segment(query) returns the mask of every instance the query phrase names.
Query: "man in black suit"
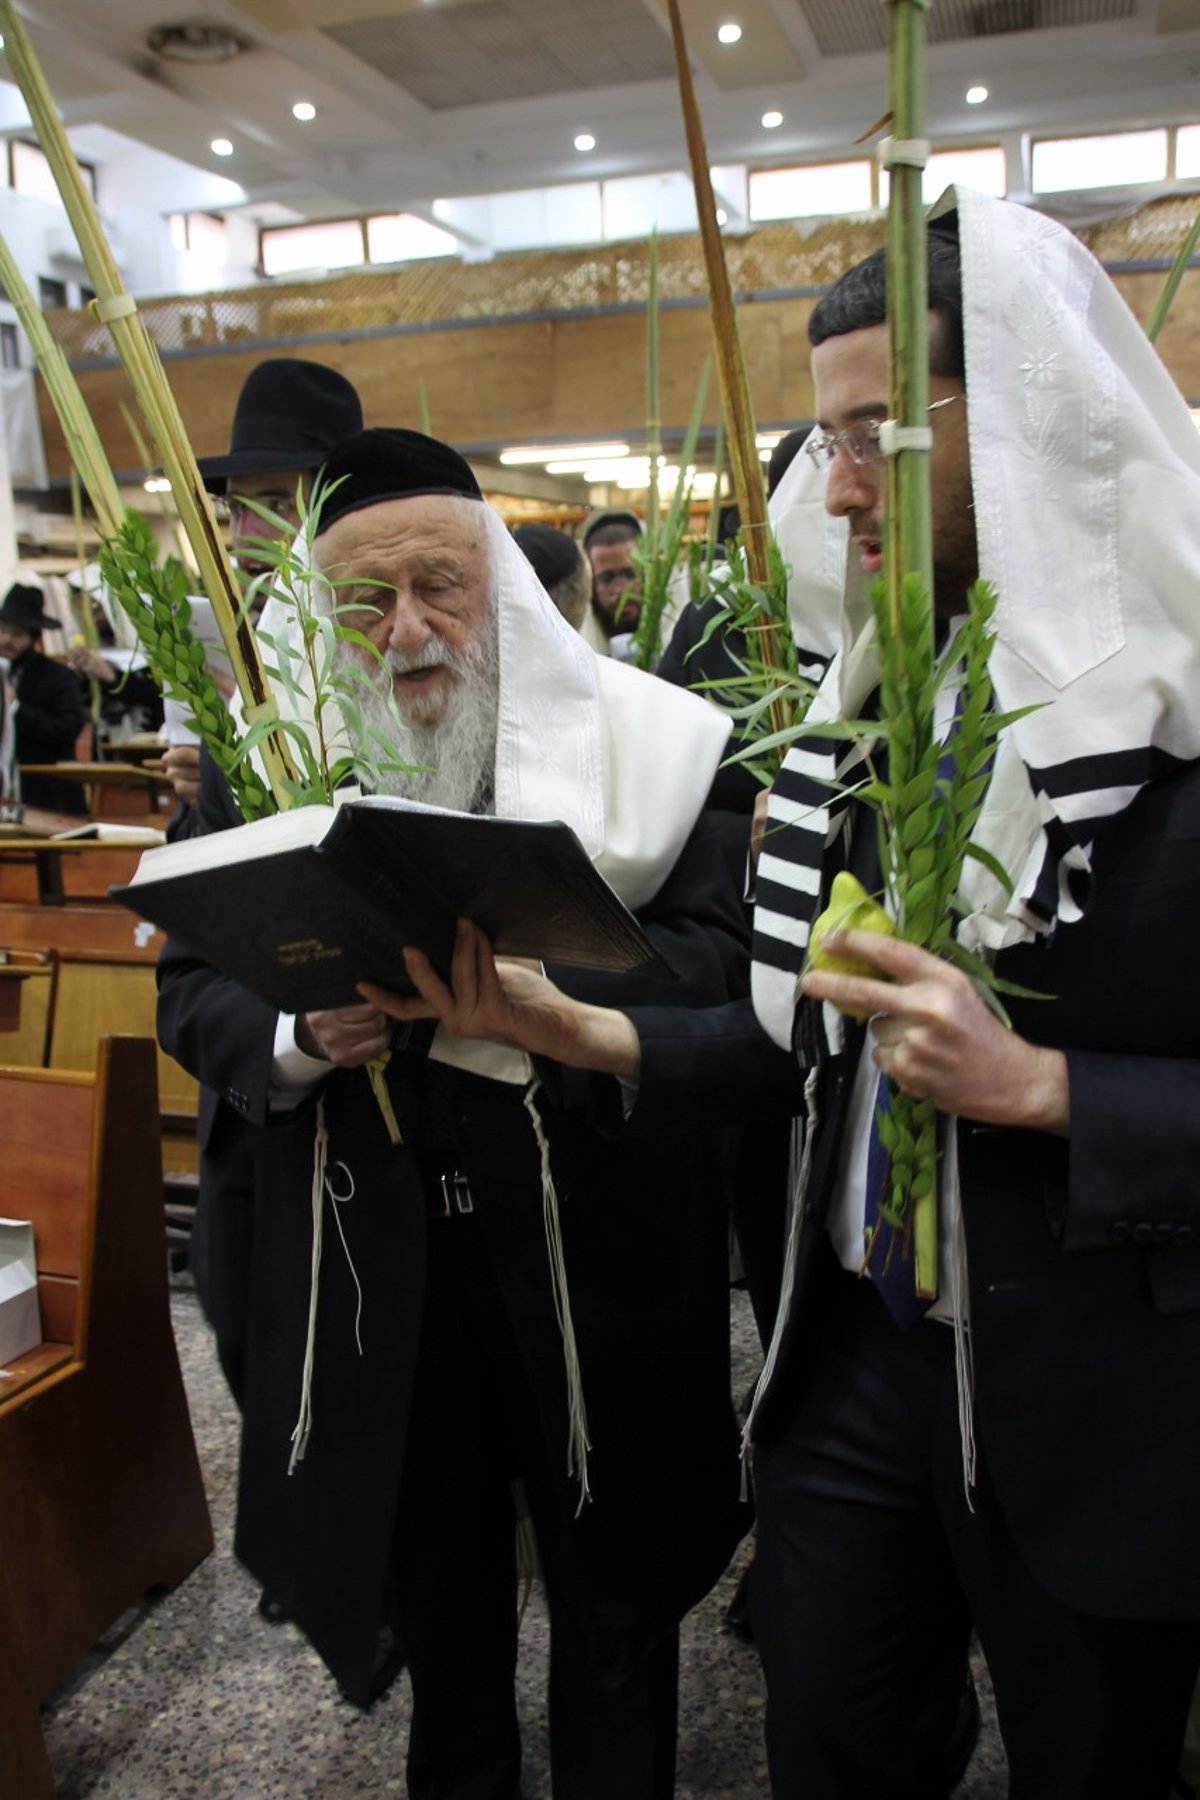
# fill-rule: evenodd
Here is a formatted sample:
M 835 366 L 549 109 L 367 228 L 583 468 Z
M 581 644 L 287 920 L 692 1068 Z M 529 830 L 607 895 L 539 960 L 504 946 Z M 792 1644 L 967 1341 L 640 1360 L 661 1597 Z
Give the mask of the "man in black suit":
M 59 621 L 46 612 L 42 589 L 18 582 L 10 587 L 0 608 L 0 656 L 7 658 L 6 699 L 13 708 L 18 759 L 21 763 L 38 764 L 69 760 L 87 717 L 78 682 L 70 668 L 42 654 L 42 633 L 48 629 L 61 630 Z M 26 804 L 58 812 L 85 814 L 86 806 L 81 784 L 48 776 L 22 776 L 21 795 Z
M 1034 214 L 962 192 L 956 222 L 930 236 L 930 368 L 935 610 L 952 617 L 980 568 L 1002 597 L 990 670 L 1001 709 L 1031 708 L 1002 734 L 979 827 L 1009 868 L 1014 891 L 968 865 L 961 927 L 1003 977 L 1045 997 L 1014 999 L 1006 1031 L 957 968 L 899 940 L 846 931 L 836 948 L 871 967 L 867 975 L 801 971 L 808 928 L 841 867 L 879 885 L 875 815 L 813 777 L 847 748 L 835 735 L 801 737 L 778 777 L 758 880 L 755 1000 L 774 1049 L 742 1004 L 673 1018 L 656 1008 L 590 1018 L 522 972 L 480 968 L 468 1022 L 637 1084 L 631 1131 L 699 1099 L 708 1118 L 799 1102 L 794 1036 L 809 1126 L 779 1318 L 750 1428 L 759 1515 L 753 1622 L 768 1681 L 767 1744 L 777 1800 L 944 1800 L 945 1754 L 972 1625 L 990 1666 L 1015 1795 L 1024 1800 L 1167 1800 L 1200 1654 L 1200 1455 L 1195 1377 L 1200 1355 L 1200 991 L 1193 927 L 1200 881 L 1200 644 L 1194 598 L 1200 573 L 1200 455 L 1184 405 L 1110 283 L 1071 235 Z M 848 520 L 853 559 L 845 611 L 849 646 L 824 682 L 809 721 L 864 716 L 873 684 L 872 625 L 855 609 L 854 580 L 881 565 L 884 463 L 879 426 L 888 415 L 885 270 L 876 258 L 850 272 L 813 313 L 814 374 L 829 511 Z M 942 1114 L 938 1297 L 925 1317 L 903 1307 L 862 1251 L 879 1073 Z M 872 1019 L 839 1024 L 829 1002 Z
M 566 1800 L 666 1800 L 674 1790 L 676 1623 L 716 1580 L 745 1525 L 730 1395 L 723 1141 L 685 1114 L 637 1148 L 609 1138 L 590 1116 L 588 1084 L 495 1043 L 482 1054 L 424 1026 L 392 1043 L 389 1010 L 412 1004 L 371 989 L 360 1005 L 283 1017 L 172 941 L 160 963 L 160 1035 L 176 1056 L 253 1127 L 255 1211 L 236 1551 L 310 1638 L 349 1696 L 366 1705 L 376 1692 L 379 1631 L 398 1627 L 414 1691 L 408 1770 L 413 1800 L 515 1800 L 521 1750 L 512 1681 L 517 1652 L 513 1479 L 527 1494 L 553 1619 L 550 1739 L 554 1790 Z M 356 607 L 339 666 L 359 672 L 360 750 L 371 730 L 390 752 L 372 780 L 403 796 L 503 817 L 564 818 L 639 917 L 665 964 L 633 975 L 563 972 L 582 999 L 629 991 L 676 1007 L 707 1004 L 745 986 L 746 923 L 701 807 L 729 729 L 704 703 L 588 651 L 554 608 L 458 454 L 413 432 L 365 431 L 336 448 L 325 465 L 332 489 L 313 548 L 316 565 Z M 206 825 L 234 823 L 208 764 L 200 798 Z M 387 1052 L 388 1127 L 366 1069 Z

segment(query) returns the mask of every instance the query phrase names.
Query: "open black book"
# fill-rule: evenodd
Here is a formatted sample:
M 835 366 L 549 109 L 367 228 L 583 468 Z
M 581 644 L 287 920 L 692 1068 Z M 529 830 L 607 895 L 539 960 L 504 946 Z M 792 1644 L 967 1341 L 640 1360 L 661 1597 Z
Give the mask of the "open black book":
M 457 917 L 470 918 L 486 933 L 498 954 L 617 971 L 666 968 L 633 916 L 592 864 L 574 832 L 567 825 L 464 814 L 385 797 L 365 797 L 332 807 L 307 805 L 236 828 L 150 850 L 143 855 L 133 880 L 110 893 L 218 969 L 287 1013 L 359 1003 L 356 982 L 369 980 L 401 992 L 411 992 L 401 952 L 406 944 L 421 947 L 441 974 L 448 973 Z

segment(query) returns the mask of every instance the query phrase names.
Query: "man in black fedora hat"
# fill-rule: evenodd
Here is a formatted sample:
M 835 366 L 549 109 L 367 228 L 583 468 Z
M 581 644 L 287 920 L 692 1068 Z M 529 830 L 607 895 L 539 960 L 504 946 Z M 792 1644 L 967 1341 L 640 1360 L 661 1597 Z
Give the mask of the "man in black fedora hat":
M 14 702 L 17 752 L 21 764 L 41 764 L 69 760 L 87 717 L 78 681 L 71 669 L 41 653 L 42 632 L 61 629 L 60 622 L 46 611 L 43 590 L 30 584 L 13 583 L 0 606 L 0 656 L 8 659 L 5 693 L 6 710 Z M 28 805 L 59 812 L 86 813 L 86 806 L 81 785 L 44 776 L 22 776 L 22 797 Z
M 314 475 L 333 445 L 363 429 L 362 405 L 354 386 L 339 372 L 323 364 L 294 358 L 276 358 L 259 363 L 247 376 L 236 405 L 227 454 L 199 458 L 200 471 L 211 492 L 225 495 L 229 503 L 231 548 L 243 574 L 261 574 L 268 566 L 250 541 L 281 536 L 244 502 L 252 501 L 268 507 L 295 528 L 299 524 L 298 489 L 307 497 Z
M 257 364 L 246 378 L 237 400 L 227 453 L 198 458 L 198 465 L 209 492 L 226 498 L 229 510 L 231 550 L 240 573 L 248 581 L 269 571 L 262 543 L 287 537 L 299 526 L 299 498 L 307 500 L 317 471 L 333 445 L 363 429 L 362 405 L 354 386 L 337 371 L 321 363 L 293 358 L 272 358 Z M 190 810 L 199 790 L 199 753 L 195 744 L 171 745 L 164 757 L 164 767 L 178 797 Z M 250 501 L 266 507 L 286 523 L 275 527 L 253 510 Z M 168 836 L 189 835 L 191 816 L 169 828 Z
M 318 470 L 333 447 L 362 428 L 362 405 L 352 384 L 336 370 L 314 361 L 277 357 L 258 364 L 247 377 L 237 401 L 227 454 L 198 459 L 208 489 L 229 499 L 231 547 L 240 572 L 246 581 L 268 569 L 258 540 L 282 538 L 299 524 L 298 493 L 307 499 Z M 238 1405 L 243 1396 L 254 1227 L 252 1132 L 216 1091 L 202 1085 L 198 1104 L 199 1182 L 189 1257 L 205 1313 L 214 1331 L 219 1361 Z M 168 836 L 190 835 L 197 821 L 192 807 L 199 790 L 200 762 L 198 746 L 178 743 L 164 753 L 164 766 L 184 807 L 168 828 Z M 266 506 L 288 524 L 274 528 L 244 503 L 250 499 Z M 272 1598 L 264 1594 L 259 1607 L 264 1617 L 275 1622 L 284 1616 Z

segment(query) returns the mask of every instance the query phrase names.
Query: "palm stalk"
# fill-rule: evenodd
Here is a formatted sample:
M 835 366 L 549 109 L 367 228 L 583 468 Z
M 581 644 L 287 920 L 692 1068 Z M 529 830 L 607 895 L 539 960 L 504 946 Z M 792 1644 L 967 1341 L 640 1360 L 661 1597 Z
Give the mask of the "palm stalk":
M 83 586 L 83 579 L 86 562 L 82 485 L 77 471 L 72 467 L 70 478 L 73 529 L 75 534 L 77 565 L 81 582 L 81 594 L 78 612 L 79 634 L 85 647 L 90 651 L 99 651 L 100 645 L 99 636 L 88 594 Z M 93 675 L 88 675 L 89 708 L 94 732 L 98 731 L 103 716 L 103 702 L 99 680 Z
M 8 66 L 22 93 L 73 228 L 96 296 L 92 309 L 108 327 L 168 479 L 223 639 L 248 721 L 277 719 L 277 703 L 269 689 L 249 620 L 240 604 L 237 583 L 158 353 L 123 282 L 25 27 L 11 0 L 0 0 L 0 21 Z M 270 783 L 280 805 L 287 805 L 288 779 L 293 773 L 285 736 L 269 729 L 261 748 Z
M 16 310 L 61 425 L 72 463 L 84 486 L 103 535 L 115 534 L 124 516 L 119 491 L 97 431 L 63 351 L 51 335 L 42 312 L 24 280 L 6 242 L 0 236 L 0 282 Z
M 880 714 L 886 725 L 889 754 L 888 784 L 895 799 L 885 836 L 886 867 L 900 935 L 928 948 L 941 915 L 934 910 L 944 888 L 948 846 L 937 830 L 940 808 L 934 805 L 938 774 L 934 719 L 935 675 L 929 453 L 924 449 L 903 447 L 886 459 L 884 603 L 875 605 L 882 669 Z M 892 165 L 887 234 L 889 413 L 901 428 L 920 429 L 928 425 L 928 318 L 926 240 L 921 167 L 901 160 Z M 890 1258 L 899 1233 L 905 1254 L 913 1255 L 916 1294 L 931 1298 L 937 1294 L 937 1131 L 935 1107 L 889 1083 L 889 1106 L 878 1113 L 878 1130 L 890 1160 L 888 1185 L 879 1216 L 894 1228 L 881 1254 Z M 925 0 L 889 0 L 889 96 L 895 140 L 908 143 L 924 136 Z M 868 1261 L 877 1247 L 878 1231 L 867 1249 Z
M 1155 341 L 1166 319 L 1183 276 L 1188 267 L 1200 236 L 1200 214 L 1198 212 L 1168 274 L 1163 288 L 1147 323 L 1146 332 L 1151 344 Z
M 646 514 L 642 546 L 647 560 L 648 571 L 657 571 L 661 526 L 659 473 L 662 453 L 659 355 L 658 266 L 658 240 L 656 231 L 651 234 L 649 246 L 646 342 L 646 397 L 647 419 L 646 428 L 648 471 Z M 643 579 L 643 618 L 648 608 Z M 649 666 L 642 659 L 641 666 Z
M 688 58 L 679 0 L 667 0 L 684 122 L 708 282 L 710 310 L 722 404 L 728 432 L 730 464 L 751 579 L 764 589 L 772 579 L 766 500 L 746 370 L 710 176 L 708 154 Z M 774 729 L 783 731 L 790 723 L 782 695 L 773 700 Z M 764 636 L 763 653 L 768 666 L 775 657 L 772 639 Z

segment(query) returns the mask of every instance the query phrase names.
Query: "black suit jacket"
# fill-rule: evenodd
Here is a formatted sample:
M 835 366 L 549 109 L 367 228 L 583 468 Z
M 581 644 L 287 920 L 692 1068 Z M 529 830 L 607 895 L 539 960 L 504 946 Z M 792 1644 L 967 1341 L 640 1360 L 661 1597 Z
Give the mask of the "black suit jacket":
M 1145 791 L 1096 847 L 1094 895 L 1083 919 L 1001 957 L 997 972 L 1052 998 L 1012 1003 L 1014 1027 L 1029 1039 L 1066 1051 L 1070 1078 L 1070 1128 L 1066 1138 L 959 1121 L 958 1136 L 975 1355 L 976 1423 L 991 1477 L 1013 1537 L 1039 1581 L 1062 1602 L 1081 1612 L 1128 1618 L 1200 1617 L 1200 1048 L 1200 969 L 1195 922 L 1200 894 L 1200 771 L 1190 771 Z M 642 1081 L 633 1123 L 672 1106 L 683 1091 L 703 1098 L 706 1116 L 802 1104 L 795 1066 L 755 1028 L 748 1002 L 703 1017 L 671 1019 L 658 1010 L 635 1016 L 644 1042 Z M 796 1275 L 785 1309 L 776 1367 L 757 1414 L 756 1435 L 766 1441 L 804 1395 L 807 1307 L 822 1245 L 862 1031 L 850 1031 L 845 1052 L 819 1070 L 812 1168 L 799 1221 Z
M 716 1581 L 748 1519 L 739 1501 L 738 1441 L 729 1397 L 728 1276 L 724 1141 L 686 1107 L 636 1150 L 604 1136 L 593 1117 L 591 1083 L 569 1071 L 543 1067 L 538 1103 L 550 1147 L 591 1431 L 593 1505 L 574 1523 L 579 1491 L 565 1480 L 567 1395 L 547 1265 L 538 1146 L 518 1088 L 426 1063 L 417 1044 L 392 1056 L 388 1079 L 404 1142 L 389 1145 L 364 1072 L 335 1070 L 291 1112 L 269 1110 L 275 1012 L 172 941 L 160 961 L 159 1031 L 163 1044 L 210 1088 L 208 1153 L 220 1155 L 231 1129 L 248 1137 L 253 1164 L 254 1240 L 249 1296 L 237 1553 L 308 1634 L 348 1693 L 367 1696 L 392 1559 L 399 1484 L 437 1475 L 405 1466 L 405 1439 L 425 1295 L 426 1196 L 448 1166 L 466 1172 L 477 1200 L 478 1224 L 513 1321 L 561 1484 L 555 1520 L 538 1521 L 545 1566 L 570 1564 L 581 1593 L 634 1600 L 652 1632 L 673 1624 Z M 702 819 L 661 888 L 638 917 L 677 977 L 556 970 L 580 996 L 610 1004 L 624 992 L 678 1011 L 708 1005 L 745 986 L 748 942 L 742 910 L 709 827 Z M 311 1278 L 314 1133 L 318 1102 L 329 1134 L 329 1167 L 355 1194 L 335 1229 L 327 1200 L 318 1347 L 313 1378 L 314 1433 L 303 1463 L 288 1476 L 288 1445 L 301 1389 Z M 206 772 L 200 807 L 217 824 L 225 805 Z M 362 1284 L 362 1306 L 340 1246 L 341 1232 Z
M 18 701 L 15 722 L 18 757 L 22 764 L 47 763 L 71 759 L 78 736 L 88 719 L 77 676 L 72 670 L 31 648 L 12 661 L 11 674 Z M 22 777 L 22 798 L 32 806 L 70 813 L 87 813 L 81 784 L 45 776 Z

